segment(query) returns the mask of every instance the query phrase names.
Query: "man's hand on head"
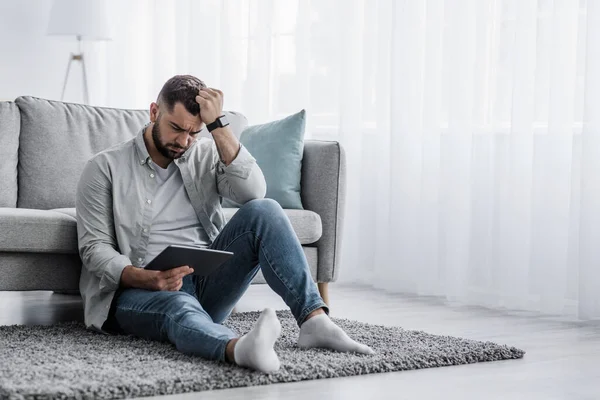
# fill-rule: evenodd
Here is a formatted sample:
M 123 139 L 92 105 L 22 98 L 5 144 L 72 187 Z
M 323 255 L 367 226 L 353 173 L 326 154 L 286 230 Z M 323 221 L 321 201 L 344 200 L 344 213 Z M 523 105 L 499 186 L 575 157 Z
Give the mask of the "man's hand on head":
M 213 122 L 222 115 L 223 105 L 223 92 L 217 89 L 211 88 L 201 88 L 195 99 L 200 104 L 200 116 L 202 121 L 207 125 Z
M 231 164 L 236 158 L 242 147 L 240 142 L 233 132 L 228 123 L 221 121 L 221 125 L 217 124 L 214 127 L 208 128 L 210 124 L 214 123 L 219 117 L 223 116 L 223 92 L 217 89 L 211 88 L 200 88 L 198 96 L 194 99 L 198 102 L 200 109 L 200 117 L 203 123 L 205 123 L 215 142 L 220 161 L 227 166 Z

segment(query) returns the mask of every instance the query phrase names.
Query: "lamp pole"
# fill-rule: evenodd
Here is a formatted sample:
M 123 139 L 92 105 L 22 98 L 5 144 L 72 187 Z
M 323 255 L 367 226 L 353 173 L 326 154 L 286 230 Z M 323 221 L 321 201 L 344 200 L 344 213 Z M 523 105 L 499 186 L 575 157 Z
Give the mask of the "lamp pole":
M 85 104 L 89 104 L 89 98 L 87 80 L 85 64 L 84 57 L 81 47 L 82 38 L 81 35 L 77 35 L 78 45 L 78 54 L 71 53 L 66 72 L 61 95 L 61 101 L 63 101 L 65 92 L 70 70 L 71 64 L 73 61 L 77 61 L 81 62 L 82 69 L 83 75 L 83 80 L 84 102 Z

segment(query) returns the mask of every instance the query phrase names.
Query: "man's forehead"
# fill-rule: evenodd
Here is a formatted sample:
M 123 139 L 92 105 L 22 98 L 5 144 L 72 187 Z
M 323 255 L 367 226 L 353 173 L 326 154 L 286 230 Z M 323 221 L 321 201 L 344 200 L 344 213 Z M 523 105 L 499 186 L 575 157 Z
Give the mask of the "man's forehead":
M 188 112 L 183 104 L 179 102 L 176 102 L 171 113 L 169 110 L 165 110 L 168 116 L 167 120 L 172 123 L 184 129 L 189 130 L 195 131 L 201 129 L 203 124 L 201 120 L 200 115 L 195 116 Z

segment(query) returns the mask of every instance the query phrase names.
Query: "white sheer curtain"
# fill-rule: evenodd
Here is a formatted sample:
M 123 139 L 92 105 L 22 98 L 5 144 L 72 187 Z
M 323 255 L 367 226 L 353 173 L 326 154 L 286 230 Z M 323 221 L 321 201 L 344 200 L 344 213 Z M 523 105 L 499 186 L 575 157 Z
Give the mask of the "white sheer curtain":
M 226 108 L 244 112 L 252 124 L 276 119 L 306 108 L 308 115 L 307 138 L 342 141 L 348 155 L 348 189 L 341 280 L 361 282 L 392 291 L 441 296 L 452 302 L 537 311 L 585 319 L 600 318 L 600 56 L 600 1 L 555 0 L 223 0 L 163 1 L 138 0 L 112 3 L 116 33 L 115 41 L 105 48 L 107 66 L 102 104 L 118 107 L 147 107 L 166 79 L 175 74 L 191 73 L 226 92 Z

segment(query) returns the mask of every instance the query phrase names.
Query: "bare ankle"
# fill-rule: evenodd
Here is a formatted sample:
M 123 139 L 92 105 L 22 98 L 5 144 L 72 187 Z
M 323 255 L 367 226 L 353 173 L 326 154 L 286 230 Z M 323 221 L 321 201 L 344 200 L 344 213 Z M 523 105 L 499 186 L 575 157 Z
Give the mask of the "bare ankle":
M 227 343 L 225 353 L 226 357 L 226 361 L 232 363 L 232 364 L 236 364 L 234 355 L 234 351 L 236 343 L 238 342 L 239 338 L 234 338 L 236 339 L 232 339 Z
M 305 318 L 304 322 L 308 321 L 311 318 L 315 316 L 320 314 L 324 314 L 325 312 L 323 308 L 320 308 L 312 312 Z

